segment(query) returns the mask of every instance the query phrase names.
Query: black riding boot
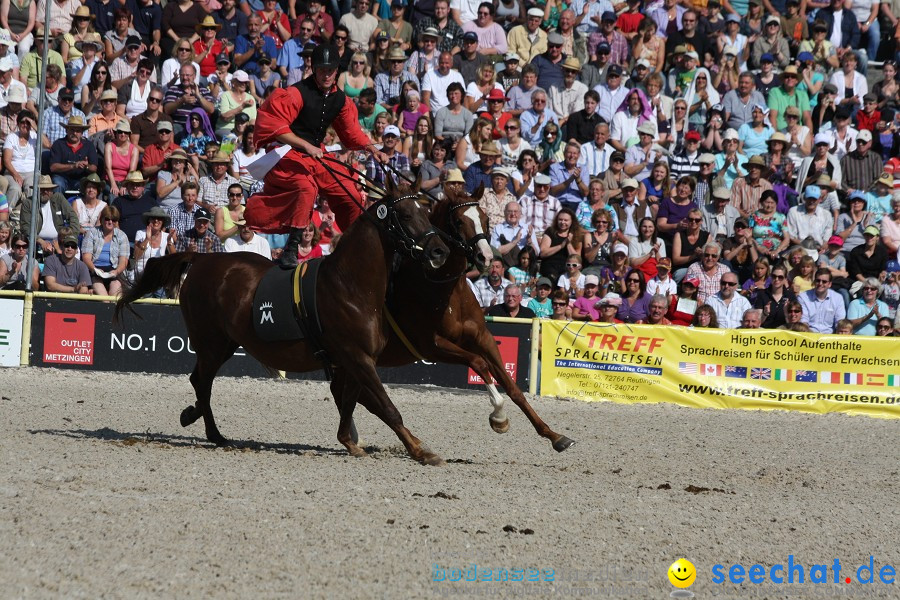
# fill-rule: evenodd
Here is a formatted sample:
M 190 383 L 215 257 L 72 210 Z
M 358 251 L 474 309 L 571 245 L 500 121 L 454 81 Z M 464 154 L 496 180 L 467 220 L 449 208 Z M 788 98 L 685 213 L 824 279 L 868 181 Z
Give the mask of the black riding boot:
M 295 268 L 298 264 L 298 255 L 299 247 L 303 230 L 299 228 L 291 228 L 288 240 L 283 250 L 283 252 L 278 262 L 281 267 L 288 268 Z

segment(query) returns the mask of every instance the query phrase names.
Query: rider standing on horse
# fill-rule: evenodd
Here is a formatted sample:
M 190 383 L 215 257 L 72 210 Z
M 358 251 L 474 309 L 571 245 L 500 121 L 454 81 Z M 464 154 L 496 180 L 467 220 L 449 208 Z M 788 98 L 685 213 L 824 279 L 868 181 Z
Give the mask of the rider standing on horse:
M 257 147 L 266 147 L 273 142 L 292 147 L 265 176 L 263 190 L 248 200 L 244 217 L 251 228 L 264 233 L 290 233 L 281 261 L 283 266 L 295 266 L 302 232 L 310 222 L 315 200 L 319 195 L 327 200 L 341 229 L 345 230 L 361 213 L 362 200 L 349 166 L 330 161 L 326 164 L 322 159 L 324 152 L 322 144 L 327 128 L 333 126 L 345 148 L 357 150 L 374 146 L 359 125 L 357 107 L 336 85 L 339 56 L 335 47 L 323 43 L 315 48 L 312 57 L 313 74 L 297 83 L 284 89 L 275 90 L 259 109 L 256 123 L 255 138 Z M 387 160 L 383 153 L 373 148 L 372 152 L 381 163 Z

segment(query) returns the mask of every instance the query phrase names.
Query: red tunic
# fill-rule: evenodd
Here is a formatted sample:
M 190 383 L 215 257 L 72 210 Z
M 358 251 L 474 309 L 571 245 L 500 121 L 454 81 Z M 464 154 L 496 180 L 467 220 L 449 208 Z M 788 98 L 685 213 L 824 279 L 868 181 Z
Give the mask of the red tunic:
M 310 221 L 316 197 L 321 195 L 327 199 L 341 230 L 345 230 L 363 212 L 357 204 L 362 202 L 359 191 L 354 183 L 345 177 L 335 177 L 324 168 L 324 163 L 292 148 L 265 177 L 263 191 L 249 198 L 244 216 L 247 222 L 254 230 L 266 233 L 286 233 L 291 228 L 305 228 Z M 275 90 L 259 109 L 254 132 L 256 147 L 264 147 L 277 142 L 277 136 L 291 132 L 290 124 L 302 117 L 303 101 L 300 91 L 292 87 Z M 356 105 L 346 97 L 344 104 L 332 125 L 346 149 L 356 150 L 364 148 L 371 143 L 359 125 Z M 328 167 L 349 175 L 353 173 L 349 167 L 328 161 Z

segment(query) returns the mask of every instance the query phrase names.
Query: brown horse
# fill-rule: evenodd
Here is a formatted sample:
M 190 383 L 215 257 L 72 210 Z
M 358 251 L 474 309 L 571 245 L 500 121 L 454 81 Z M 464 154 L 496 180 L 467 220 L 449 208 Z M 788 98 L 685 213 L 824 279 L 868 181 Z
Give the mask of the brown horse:
M 364 406 L 393 429 L 414 459 L 427 464 L 443 462 L 410 433 L 384 389 L 374 366 L 387 341 L 382 326 L 382 313 L 390 272 L 396 252 L 407 250 L 412 260 L 428 264 L 429 269 L 441 268 L 450 251 L 428 220 L 428 209 L 422 205 L 417 186 L 411 190 L 397 191 L 389 177 L 386 197 L 374 205 L 346 231 L 334 253 L 323 261 L 317 281 L 318 296 L 329 300 L 319 302 L 319 316 L 324 333 L 320 342 L 332 364 L 366 392 Z M 302 372 L 320 369 L 322 364 L 305 341 L 265 342 L 256 335 L 252 323 L 253 296 L 264 274 L 275 266 L 269 261 L 253 253 L 213 254 L 180 253 L 149 260 L 143 275 L 117 303 L 115 318 L 120 318 L 123 309 L 141 297 L 161 287 L 173 292 L 188 270 L 180 289 L 180 305 L 197 362 L 190 379 L 198 401 L 181 412 L 181 425 L 190 425 L 202 416 L 208 440 L 219 445 L 228 443 L 218 430 L 210 406 L 211 387 L 218 369 L 241 346 L 263 364 L 275 370 Z
M 491 381 L 491 375 L 501 384 L 515 404 L 524 412 L 539 434 L 551 441 L 554 449 L 561 452 L 573 444 L 572 440 L 555 432 L 541 420 L 504 367 L 496 342 L 486 326 L 482 310 L 463 276 L 470 259 L 483 269 L 493 254 L 487 240 L 488 220 L 478 203 L 484 190 L 481 186 L 472 197 L 447 190 L 447 200 L 434 204 L 430 222 L 440 229 L 451 233 L 451 254 L 443 267 L 435 272 L 427 271 L 414 261 L 405 259 L 392 279 L 392 301 L 387 302 L 391 313 L 417 353 L 429 361 L 469 365 L 486 383 L 494 410 L 489 420 L 492 428 L 499 433 L 506 433 L 509 423 L 504 411 L 504 400 Z M 364 456 L 365 452 L 356 443 L 351 417 L 356 403 L 365 393 L 348 374 L 338 369 L 330 387 L 342 415 L 337 438 L 353 456 Z M 386 324 L 385 329 L 392 332 L 387 345 L 378 358 L 378 366 L 397 366 L 411 363 L 418 359 Z

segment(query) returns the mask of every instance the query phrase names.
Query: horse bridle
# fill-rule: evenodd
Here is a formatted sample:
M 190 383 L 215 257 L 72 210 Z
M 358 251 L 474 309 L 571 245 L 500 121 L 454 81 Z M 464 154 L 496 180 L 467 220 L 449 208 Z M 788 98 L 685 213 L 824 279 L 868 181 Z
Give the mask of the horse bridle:
M 477 262 L 477 246 L 479 241 L 484 240 L 490 243 L 490 239 L 486 232 L 478 233 L 467 239 L 463 239 L 459 224 L 460 220 L 453 217 L 456 210 L 461 208 L 464 209 L 471 207 L 478 207 L 481 205 L 476 201 L 469 201 L 453 206 L 449 209 L 451 213 L 450 224 L 452 230 L 451 243 L 462 249 L 468 259 L 473 262 Z
M 401 201 L 410 200 L 419 201 L 419 194 L 410 194 L 396 198 L 385 198 L 385 191 L 374 185 L 376 182 L 363 173 L 355 172 L 367 181 L 361 182 L 350 175 L 337 170 L 330 166 L 326 161 L 345 164 L 333 157 L 323 155 L 320 159 L 324 167 L 361 211 L 365 217 L 372 218 L 377 226 L 385 225 L 384 229 L 390 238 L 397 242 L 403 252 L 414 260 L 421 261 L 424 257 L 425 247 L 434 235 L 446 240 L 450 237 L 438 230 L 432 225 L 421 235 L 417 238 L 413 237 L 402 224 L 394 206 Z M 342 179 L 348 179 L 361 186 L 369 192 L 381 195 L 382 199 L 373 205 L 375 217 L 358 202 L 344 185 Z

